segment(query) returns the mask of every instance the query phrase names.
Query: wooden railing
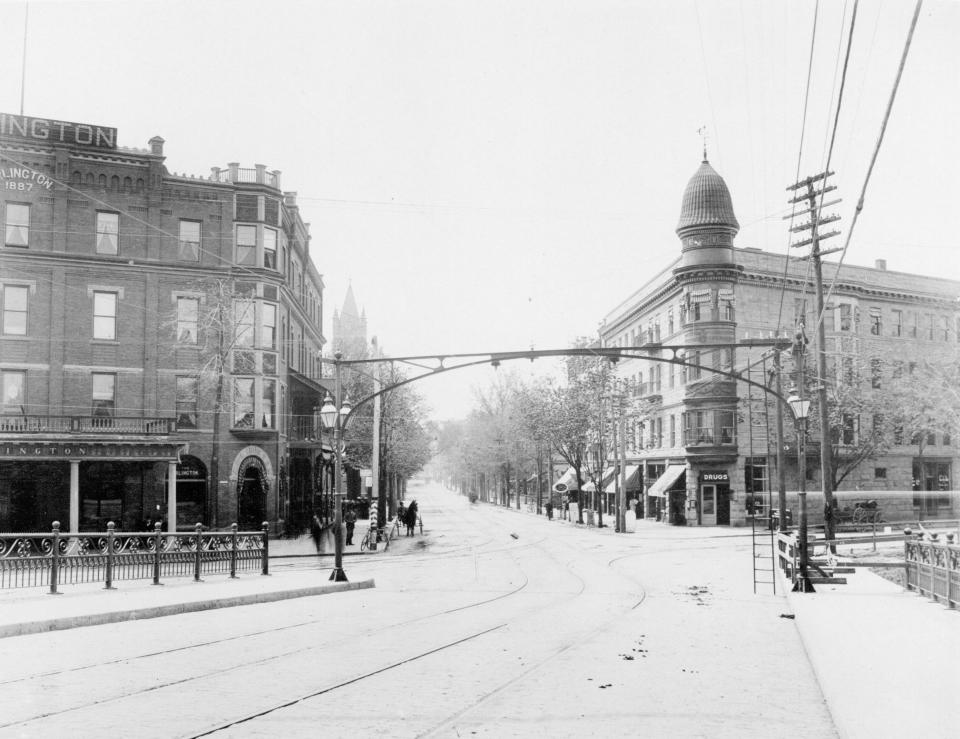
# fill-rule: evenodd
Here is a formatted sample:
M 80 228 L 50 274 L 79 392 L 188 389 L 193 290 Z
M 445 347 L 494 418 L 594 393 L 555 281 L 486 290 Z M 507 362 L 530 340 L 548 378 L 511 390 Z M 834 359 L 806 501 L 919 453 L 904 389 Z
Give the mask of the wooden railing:
M 176 431 L 176 420 L 172 418 L 148 417 L 57 416 L 43 415 L 0 415 L 0 433 L 32 434 L 55 433 L 75 434 L 80 433 L 88 434 L 93 433 L 147 435 L 167 435 Z

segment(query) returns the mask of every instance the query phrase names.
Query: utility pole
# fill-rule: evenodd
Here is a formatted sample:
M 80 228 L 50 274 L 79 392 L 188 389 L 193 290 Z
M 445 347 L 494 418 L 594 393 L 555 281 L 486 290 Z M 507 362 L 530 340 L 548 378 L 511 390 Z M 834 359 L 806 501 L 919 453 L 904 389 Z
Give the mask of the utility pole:
M 790 245 L 795 248 L 811 245 L 811 254 L 814 270 L 817 323 L 816 341 L 818 410 L 821 424 L 820 455 L 821 474 L 824 504 L 825 535 L 829 541 L 835 537 L 834 506 L 832 486 L 832 463 L 831 432 L 827 405 L 826 374 L 826 355 L 822 269 L 821 256 L 842 250 L 838 248 L 826 250 L 820 250 L 820 241 L 840 235 L 839 229 L 820 234 L 820 227 L 841 219 L 837 213 L 821 217 L 821 208 L 839 203 L 839 199 L 824 204 L 823 195 L 836 189 L 834 185 L 827 185 L 826 180 L 835 173 L 827 171 L 809 177 L 788 187 L 788 191 L 797 191 L 805 187 L 806 192 L 790 200 L 791 204 L 806 202 L 808 209 L 795 215 L 809 214 L 810 220 L 806 223 L 790 228 L 792 232 L 810 231 L 810 237 Z M 821 202 L 817 203 L 818 196 Z
M 776 461 L 777 465 L 778 487 L 779 531 L 784 534 L 787 530 L 786 513 L 786 472 L 784 464 L 784 430 L 781 373 L 781 363 L 780 350 L 775 347 L 773 357 L 775 380 L 775 390 L 777 394 L 776 407 L 777 448 Z
M 619 410 L 619 446 L 620 468 L 620 481 L 618 499 L 617 503 L 618 507 L 618 517 L 617 530 L 621 533 L 626 533 L 625 523 L 626 489 L 627 482 L 626 467 L 626 422 L 622 396 L 618 396 Z

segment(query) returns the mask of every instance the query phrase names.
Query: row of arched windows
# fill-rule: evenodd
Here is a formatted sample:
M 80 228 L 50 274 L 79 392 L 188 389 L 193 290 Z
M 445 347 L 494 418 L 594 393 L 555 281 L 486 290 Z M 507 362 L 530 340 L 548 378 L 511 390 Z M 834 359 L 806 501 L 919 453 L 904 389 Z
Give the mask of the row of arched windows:
M 114 174 L 109 180 L 109 189 L 116 191 L 131 192 L 141 192 L 145 186 L 145 182 L 143 178 L 137 178 L 135 182 L 130 176 L 122 178 Z M 74 170 L 71 176 L 71 184 L 77 185 L 98 186 L 102 188 L 108 188 L 108 178 L 104 173 L 98 176 L 91 172 L 84 174 L 78 170 Z

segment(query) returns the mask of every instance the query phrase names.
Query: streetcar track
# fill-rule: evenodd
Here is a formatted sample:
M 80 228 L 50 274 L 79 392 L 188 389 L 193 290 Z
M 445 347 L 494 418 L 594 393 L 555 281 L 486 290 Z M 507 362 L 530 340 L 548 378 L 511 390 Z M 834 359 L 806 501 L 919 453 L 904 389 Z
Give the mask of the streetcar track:
M 386 633 L 393 629 L 486 605 L 515 595 L 528 587 L 530 578 L 516 555 L 520 549 L 534 549 L 559 565 L 563 573 L 579 581 L 579 588 L 547 603 L 522 610 L 523 615 L 545 611 L 582 596 L 588 582 L 570 567 L 578 558 L 564 562 L 543 544 L 548 540 L 574 550 L 581 556 L 596 557 L 595 547 L 584 547 L 567 540 L 546 536 L 535 540 L 492 549 L 483 549 L 498 538 L 493 536 L 480 544 L 443 551 L 423 552 L 417 550 L 372 558 L 366 561 L 379 567 L 391 563 L 411 564 L 417 561 L 508 554 L 525 578 L 518 587 L 492 597 L 369 630 L 357 635 L 363 637 Z M 472 703 L 419 736 L 429 735 L 451 725 L 459 718 L 576 646 L 591 643 L 610 624 L 641 605 L 648 597 L 642 581 L 614 567 L 615 563 L 631 557 L 692 549 L 703 550 L 700 546 L 630 552 L 609 560 L 606 564 L 616 575 L 639 587 L 639 598 L 627 609 L 618 612 L 599 625 L 592 623 L 585 633 L 579 633 L 538 661 L 487 692 Z M 345 687 L 498 631 L 511 624 L 499 624 L 354 677 L 310 692 L 298 697 L 187 736 L 196 737 L 207 736 L 244 723 L 249 723 Z M 277 632 L 309 627 L 326 621 L 325 617 L 286 625 L 94 664 L 41 673 L 0 683 L 4 685 L 68 673 L 74 673 L 102 666 L 161 656 Z M 212 672 L 180 679 L 68 708 L 1 725 L 0 728 L 28 725 L 50 717 L 135 696 L 233 671 L 250 668 L 295 654 L 302 655 L 305 650 L 299 645 L 297 649 L 242 663 Z M 309 650 L 328 649 L 330 642 L 305 648 Z M 690 540 L 675 538 L 656 542 Z M 478 522 L 474 520 L 469 523 L 475 529 Z M 487 521 L 483 521 L 484 526 L 495 526 Z M 731 536 L 706 538 L 727 539 Z
M 212 676 L 258 666 L 293 655 L 301 655 L 305 652 L 325 649 L 331 646 L 329 642 L 306 647 L 298 646 L 294 649 L 273 654 L 268 657 L 239 663 L 226 668 L 219 668 L 208 672 L 149 686 L 145 688 L 88 702 L 57 711 L 52 711 L 0 725 L 0 729 L 25 725 L 56 716 L 124 699 L 166 688 L 208 678 Z M 131 662 L 140 659 L 162 656 L 195 648 L 200 648 L 236 640 L 319 623 L 326 619 L 315 619 L 279 628 L 267 629 L 181 647 L 74 668 L 32 675 L 0 684 L 22 683 L 40 678 L 97 668 L 105 665 Z M 357 635 L 363 638 L 445 615 L 482 606 L 517 594 L 529 586 L 529 578 L 518 564 L 524 576 L 523 582 L 514 589 L 483 600 L 420 616 L 405 621 L 367 630 Z M 316 693 L 322 694 L 339 686 L 333 686 Z M 405 661 L 411 661 L 425 655 L 420 655 Z M 357 679 L 344 683 L 349 684 Z
M 422 652 L 415 656 L 386 666 L 318 691 L 314 691 L 291 701 L 287 701 L 257 712 L 248 716 L 213 727 L 202 733 L 186 735 L 191 739 L 209 735 L 226 730 L 241 723 L 253 721 L 281 710 L 289 708 L 311 699 L 328 693 L 409 663 L 429 656 L 487 634 L 509 625 L 505 623 L 498 626 L 478 632 L 468 637 Z M 534 609 L 527 609 L 526 613 L 544 611 L 555 607 L 561 603 L 582 596 L 587 584 L 584 578 L 568 569 L 569 563 L 560 562 L 557 558 L 542 547 L 538 547 L 542 553 L 562 566 L 565 573 L 577 579 L 580 585 L 576 592 Z M 571 641 L 561 652 L 574 645 L 577 641 Z M 524 567 L 518 564 L 522 572 Z

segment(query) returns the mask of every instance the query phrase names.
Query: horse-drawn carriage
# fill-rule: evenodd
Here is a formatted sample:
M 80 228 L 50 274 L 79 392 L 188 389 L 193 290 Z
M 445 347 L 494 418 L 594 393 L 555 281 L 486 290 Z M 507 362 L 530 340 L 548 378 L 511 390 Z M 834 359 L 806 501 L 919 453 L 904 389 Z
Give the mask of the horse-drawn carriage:
M 883 521 L 882 512 L 878 505 L 876 500 L 868 500 L 855 503 L 853 507 L 846 506 L 838 511 L 836 521 L 838 527 L 850 527 L 858 530 L 871 527 Z

